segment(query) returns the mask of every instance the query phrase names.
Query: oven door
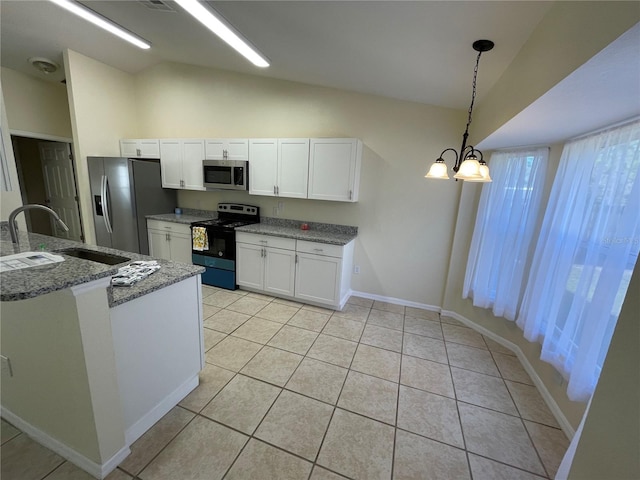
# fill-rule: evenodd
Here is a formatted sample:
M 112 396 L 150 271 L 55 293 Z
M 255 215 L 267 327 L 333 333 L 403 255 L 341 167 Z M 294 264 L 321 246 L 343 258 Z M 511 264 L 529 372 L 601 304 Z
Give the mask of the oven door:
M 214 227 L 207 228 L 208 246 L 208 250 L 199 251 L 193 250 L 193 253 L 200 255 L 233 261 L 235 261 L 236 256 L 235 239 L 235 231 L 225 231 L 217 229 Z
M 248 190 L 248 162 L 244 161 L 216 160 L 203 160 L 203 175 L 204 185 L 206 188 L 217 189 Z

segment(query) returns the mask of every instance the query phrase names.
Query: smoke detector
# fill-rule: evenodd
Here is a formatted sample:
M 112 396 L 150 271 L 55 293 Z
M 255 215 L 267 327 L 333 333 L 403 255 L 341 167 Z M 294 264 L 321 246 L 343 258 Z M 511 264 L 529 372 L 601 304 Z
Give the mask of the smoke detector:
M 32 57 L 28 59 L 29 63 L 33 65 L 37 69 L 43 73 L 47 75 L 55 72 L 59 69 L 59 65 L 55 62 L 49 59 L 42 57 Z

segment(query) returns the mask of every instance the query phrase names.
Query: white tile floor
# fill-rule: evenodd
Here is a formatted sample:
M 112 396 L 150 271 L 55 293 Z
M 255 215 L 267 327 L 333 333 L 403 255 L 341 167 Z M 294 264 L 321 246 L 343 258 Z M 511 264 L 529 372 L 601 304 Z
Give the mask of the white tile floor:
M 553 478 L 569 443 L 522 366 L 510 351 L 456 321 L 428 311 L 353 297 L 342 313 L 241 291 L 231 292 L 203 286 L 205 326 L 206 365 L 201 374 L 201 384 L 132 446 L 132 454 L 107 478 L 111 480 L 264 479 L 472 479 L 476 480 Z M 2 421 L 2 480 L 88 480 L 92 478 Z

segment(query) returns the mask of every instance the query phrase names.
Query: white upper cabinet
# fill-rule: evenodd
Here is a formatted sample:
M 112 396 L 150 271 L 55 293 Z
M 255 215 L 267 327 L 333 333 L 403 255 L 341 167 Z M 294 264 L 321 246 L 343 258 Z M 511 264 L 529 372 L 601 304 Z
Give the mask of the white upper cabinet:
M 278 165 L 278 144 L 277 139 L 249 139 L 249 193 L 253 195 L 276 196 L 277 175 Z
M 160 158 L 160 147 L 158 139 L 124 139 L 120 141 L 120 153 L 122 157 L 133 158 Z
M 182 146 L 183 182 L 184 180 L 183 188 L 194 190 L 205 190 L 204 186 L 203 171 L 203 163 L 205 152 L 205 145 L 203 140 L 183 140 Z
M 180 140 L 163 139 L 160 143 L 161 176 L 162 180 L 162 187 L 167 188 L 182 188 L 182 165 L 181 142 Z
M 203 168 L 202 163 L 204 159 L 205 151 L 205 144 L 204 140 L 194 139 L 183 140 L 179 139 L 162 139 L 160 142 L 160 153 L 162 180 L 162 186 L 165 188 L 171 188 L 197 190 L 205 190 L 203 183 Z
M 359 139 L 339 138 L 318 138 L 310 140 L 309 181 L 308 190 L 308 199 L 356 202 L 358 199 L 362 149 L 362 143 Z
M 205 158 L 208 160 L 230 160 L 247 161 L 249 157 L 249 139 L 235 139 L 223 138 L 221 139 L 205 139 Z
M 278 139 L 278 173 L 277 194 L 282 197 L 307 198 L 309 162 L 309 139 Z
M 301 198 L 307 198 L 307 193 L 309 150 L 309 139 L 251 139 L 249 143 L 249 180 L 250 186 L 249 193 L 256 195 Z

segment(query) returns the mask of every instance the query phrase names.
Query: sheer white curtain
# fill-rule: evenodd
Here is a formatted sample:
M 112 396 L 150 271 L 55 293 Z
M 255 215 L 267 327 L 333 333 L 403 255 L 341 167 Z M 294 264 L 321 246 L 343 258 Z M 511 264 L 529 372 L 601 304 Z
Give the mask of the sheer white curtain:
M 568 380 L 568 397 L 573 400 L 587 400 L 595 388 L 640 247 L 640 120 L 630 124 L 571 142 L 565 145 L 550 197 L 517 322 L 528 340 L 542 342 L 542 359 L 554 365 Z
M 524 271 L 528 261 L 530 248 L 538 216 L 547 165 L 548 148 L 498 152 L 492 155 L 490 165 L 493 182 L 483 185 L 467 266 L 462 298 L 472 297 L 474 306 L 493 309 L 495 315 L 515 320 L 518 305 L 522 295 Z

